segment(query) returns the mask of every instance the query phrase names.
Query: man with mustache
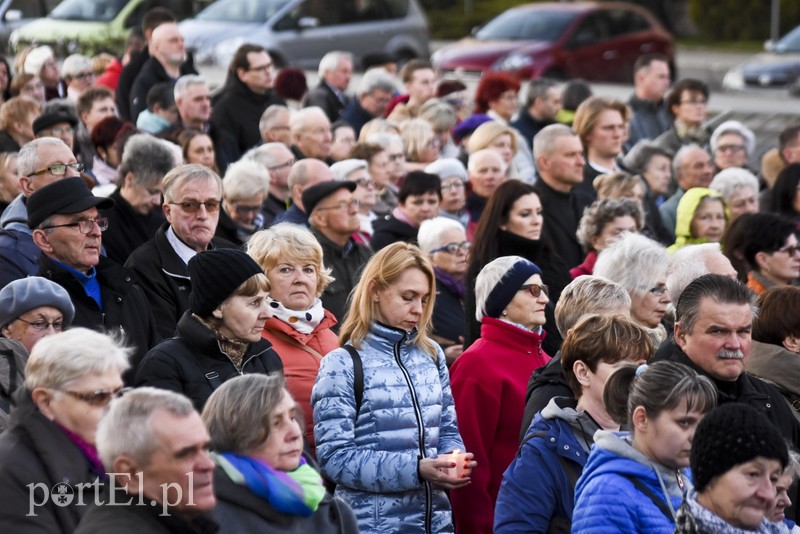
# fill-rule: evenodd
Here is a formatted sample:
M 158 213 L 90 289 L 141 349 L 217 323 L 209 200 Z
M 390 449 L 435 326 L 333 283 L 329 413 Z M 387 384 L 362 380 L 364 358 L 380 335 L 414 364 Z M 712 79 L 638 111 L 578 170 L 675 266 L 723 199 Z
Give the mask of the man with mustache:
M 784 437 L 796 447 L 800 444 L 800 424 L 776 387 L 745 372 L 745 367 L 750 355 L 752 323 L 755 296 L 746 286 L 727 276 L 715 274 L 706 274 L 692 281 L 683 291 L 677 304 L 673 347 L 671 351 L 660 350 L 654 360 L 664 359 L 685 364 L 713 381 L 718 391 L 718 404 L 735 402 L 747 404 L 757 409 L 779 429 Z

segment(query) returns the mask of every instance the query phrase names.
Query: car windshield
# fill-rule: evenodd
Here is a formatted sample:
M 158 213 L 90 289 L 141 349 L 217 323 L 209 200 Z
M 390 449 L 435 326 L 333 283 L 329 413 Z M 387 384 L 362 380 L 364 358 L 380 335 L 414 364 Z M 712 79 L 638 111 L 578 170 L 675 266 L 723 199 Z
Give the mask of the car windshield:
M 53 9 L 49 16 L 56 19 L 86 21 L 108 22 L 114 19 L 130 0 L 65 0 Z
M 576 18 L 576 13 L 561 11 L 518 10 L 514 9 L 507 11 L 490 21 L 475 34 L 477 38 L 483 40 L 533 40 L 551 42 L 555 41 L 563 34 L 567 27 Z
M 778 41 L 775 45 L 774 50 L 777 52 L 800 52 L 800 25 Z
M 218 0 L 196 15 L 196 19 L 200 20 L 234 22 L 250 22 L 263 23 L 268 20 L 287 4 L 291 0 Z

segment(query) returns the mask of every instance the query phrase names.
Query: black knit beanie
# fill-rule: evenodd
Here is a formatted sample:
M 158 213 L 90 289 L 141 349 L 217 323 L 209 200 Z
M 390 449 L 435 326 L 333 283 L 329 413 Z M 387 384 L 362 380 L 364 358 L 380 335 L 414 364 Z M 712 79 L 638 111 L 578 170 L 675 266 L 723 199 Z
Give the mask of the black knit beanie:
M 216 249 L 198 253 L 188 262 L 188 268 L 192 289 L 189 299 L 189 303 L 191 311 L 201 317 L 206 318 L 225 300 L 233 294 L 235 290 L 251 277 L 257 274 L 263 274 L 261 267 L 249 256 L 243 251 L 236 249 Z
M 778 460 L 785 469 L 789 461 L 787 447 L 779 430 L 768 420 L 766 415 L 747 405 L 738 403 L 727 403 L 716 408 L 707 414 L 698 425 L 692 443 L 690 462 L 696 492 L 702 492 L 715 477 L 722 475 L 734 467 L 760 457 Z

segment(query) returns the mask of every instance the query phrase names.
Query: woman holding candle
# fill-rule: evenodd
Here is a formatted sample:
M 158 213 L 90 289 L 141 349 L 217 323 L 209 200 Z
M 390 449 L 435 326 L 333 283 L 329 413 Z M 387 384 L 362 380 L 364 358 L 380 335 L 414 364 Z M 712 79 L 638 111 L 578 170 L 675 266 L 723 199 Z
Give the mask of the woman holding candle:
M 495 503 L 503 473 L 513 459 L 518 446 L 518 437 L 524 409 L 527 382 L 534 370 L 545 365 L 551 359 L 541 348 L 545 320 L 545 307 L 548 302 L 548 287 L 543 284 L 541 271 L 537 265 L 519 256 L 499 257 L 486 265 L 477 276 L 475 287 L 477 308 L 476 317 L 481 323 L 481 337 L 452 364 L 451 369 L 453 395 L 466 447 L 474 454 L 479 466 L 472 477 L 473 485 L 451 493 L 451 497 L 458 532 L 492 533 Z
M 340 330 L 340 341 L 345 347 L 331 352 L 323 359 L 312 393 L 317 457 L 323 473 L 337 485 L 335 496 L 344 499 L 355 512 L 361 534 L 386 533 L 453 532 L 449 503 L 443 490 L 462 488 L 470 483 L 469 472 L 474 465 L 471 454 L 452 458 L 453 450 L 465 451 L 459 434 L 444 353 L 428 336 L 435 293 L 435 276 L 430 262 L 419 249 L 406 243 L 394 243 L 380 250 L 365 266 L 360 282 L 353 290 L 351 308 Z M 460 479 L 442 471 L 453 467 L 467 469 Z
M 675 516 L 684 496 L 692 487 L 688 471 L 694 433 L 703 416 L 715 406 L 717 397 L 716 387 L 708 378 L 681 364 L 663 361 L 649 365 L 622 367 L 607 380 L 603 396 L 607 412 L 617 423 L 630 425 L 631 432 L 600 431 L 594 435 L 595 444 L 576 487 L 572 532 L 578 534 L 586 532 L 644 532 L 655 534 L 672 534 L 675 529 Z

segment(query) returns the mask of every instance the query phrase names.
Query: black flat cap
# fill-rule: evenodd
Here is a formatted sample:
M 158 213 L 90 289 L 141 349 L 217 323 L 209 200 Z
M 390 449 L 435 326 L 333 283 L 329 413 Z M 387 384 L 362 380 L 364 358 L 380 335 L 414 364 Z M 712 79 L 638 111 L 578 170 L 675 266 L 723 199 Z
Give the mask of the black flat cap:
M 310 216 L 314 209 L 322 200 L 341 189 L 347 189 L 352 193 L 357 187 L 357 183 L 349 181 L 326 181 L 310 187 L 304 190 L 301 197 L 306 214 Z
M 56 214 L 72 214 L 79 213 L 93 207 L 104 208 L 114 207 L 114 199 L 94 196 L 84 181 L 82 177 L 71 177 L 58 180 L 41 188 L 33 193 L 27 200 L 28 220 L 28 226 L 33 229 L 40 225 L 47 217 Z
M 57 113 L 48 113 L 40 115 L 37 119 L 34 120 L 32 127 L 34 135 L 57 124 L 64 123 L 69 123 L 73 129 L 77 127 L 77 119 L 69 114 Z

